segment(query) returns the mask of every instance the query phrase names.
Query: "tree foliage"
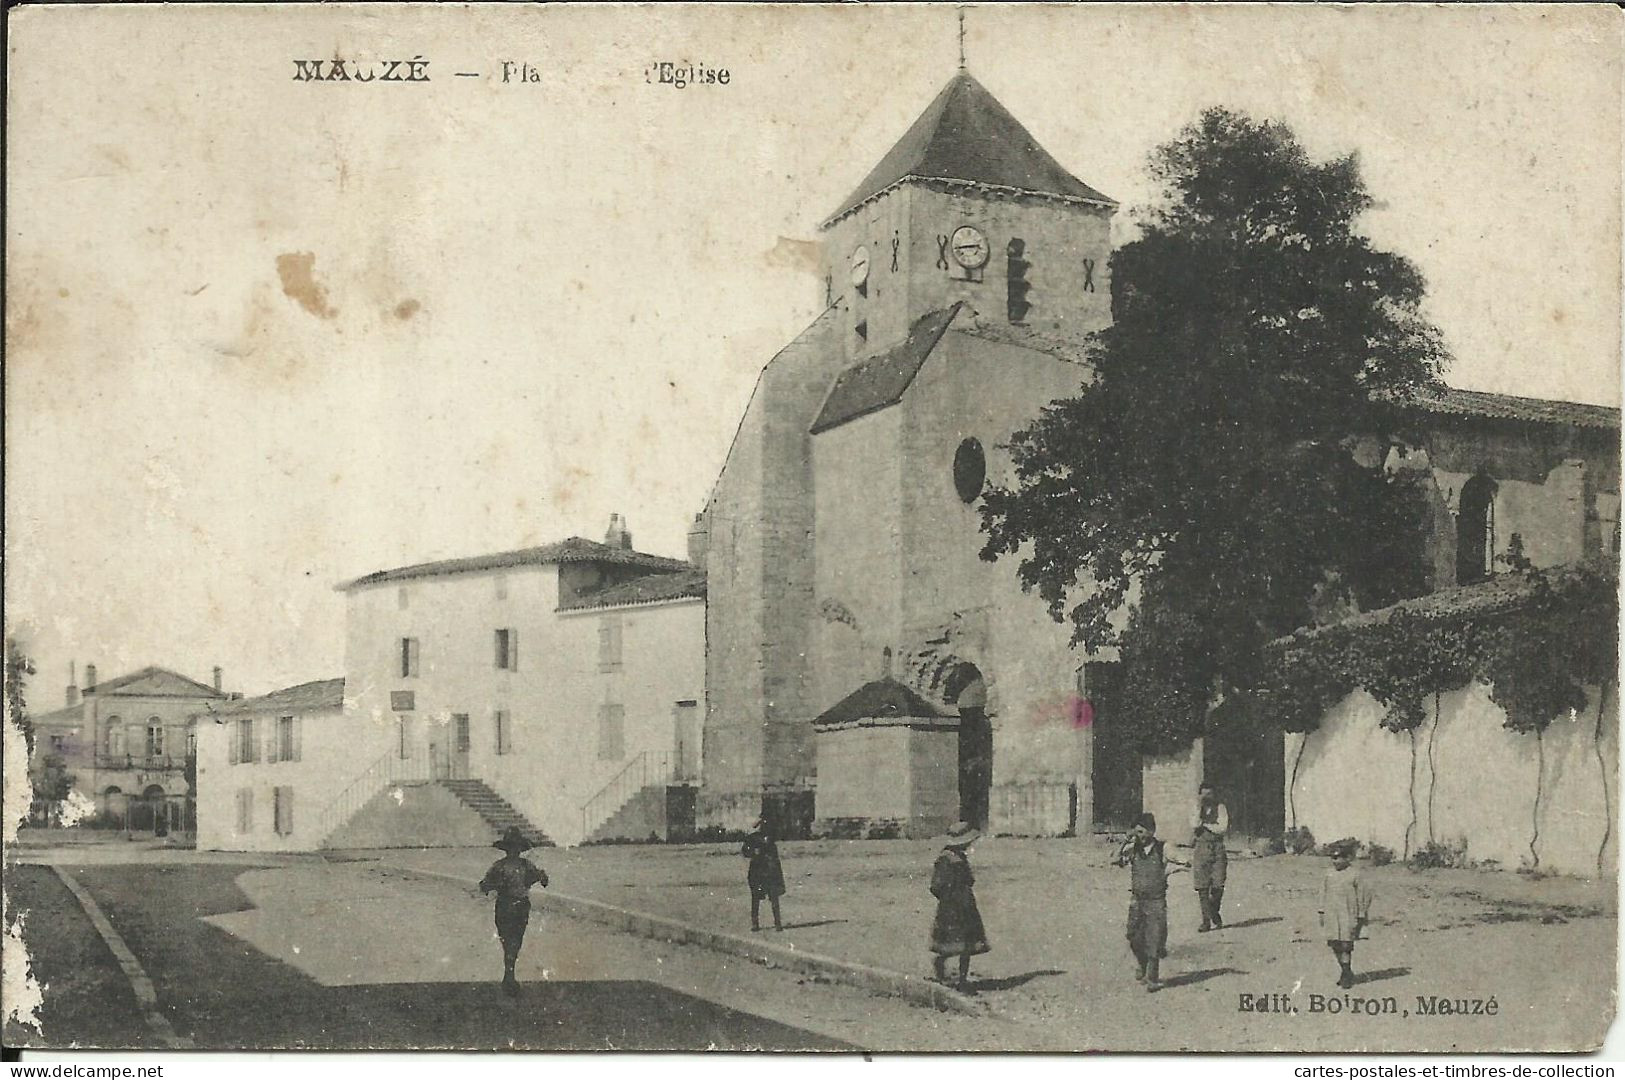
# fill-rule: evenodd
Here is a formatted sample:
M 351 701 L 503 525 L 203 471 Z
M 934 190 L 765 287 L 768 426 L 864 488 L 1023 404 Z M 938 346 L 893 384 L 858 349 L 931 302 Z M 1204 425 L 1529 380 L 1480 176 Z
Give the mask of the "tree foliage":
M 1112 257 L 1112 324 L 1090 344 L 1094 379 L 1077 397 L 1054 403 L 1010 442 L 1016 481 L 988 493 L 983 506 L 987 560 L 1021 554 L 1021 582 L 1041 595 L 1057 621 L 1070 620 L 1076 645 L 1122 647 L 1125 713 L 1143 725 L 1141 744 L 1150 751 L 1181 745 L 1203 730 L 1212 705 L 1259 684 L 1262 645 L 1305 624 L 1329 581 L 1367 608 L 1423 591 L 1421 492 L 1409 475 L 1384 472 L 1381 457 L 1400 415 L 1392 404 L 1434 381 L 1446 358 L 1438 334 L 1420 313 L 1424 281 L 1407 259 L 1375 249 L 1354 227 L 1371 203 L 1353 156 L 1314 162 L 1287 127 L 1214 108 L 1152 156 L 1163 199 L 1142 214 L 1141 235 Z M 1359 439 L 1379 452 L 1362 457 L 1352 451 Z
M 34 728 L 28 717 L 26 697 L 26 679 L 35 673 L 34 665 L 17 640 L 8 636 L 5 641 L 5 662 L 4 681 L 8 720 L 23 733 L 28 753 L 32 755 L 34 747 Z

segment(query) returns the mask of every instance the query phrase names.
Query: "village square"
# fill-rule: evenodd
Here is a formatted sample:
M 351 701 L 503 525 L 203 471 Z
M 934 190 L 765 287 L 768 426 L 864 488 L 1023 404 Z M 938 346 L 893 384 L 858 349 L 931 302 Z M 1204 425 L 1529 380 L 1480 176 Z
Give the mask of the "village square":
M 211 672 L 160 663 L 112 668 L 100 640 L 75 640 L 65 672 L 37 663 L 26 634 L 7 637 L 7 763 L 26 759 L 33 796 L 6 834 L 7 965 L 25 949 L 39 1005 L 7 1016 L 7 1045 L 166 1048 L 1412 1051 L 1595 1050 L 1615 1015 L 1618 845 L 1617 573 L 1620 555 L 1620 409 L 1615 405 L 1457 387 L 1410 250 L 1367 240 L 1360 215 L 1385 205 L 1351 146 L 1310 145 L 1285 125 L 1214 104 L 1144 138 L 1145 175 L 1164 202 L 1132 208 L 1095 186 L 1087 146 L 1045 145 L 979 76 L 960 19 L 958 53 L 876 158 L 836 157 L 847 197 L 806 212 L 818 240 L 794 250 L 816 314 L 751 365 L 755 380 L 705 497 L 660 535 L 686 534 L 682 552 L 635 543 L 645 510 L 624 505 L 587 536 L 561 531 L 377 566 L 329 583 L 343 661 L 273 686 L 239 680 L 256 662 L 223 637 Z M 299 258 L 277 257 L 283 292 L 321 319 L 336 315 Z M 690 92 L 733 93 L 744 77 L 735 63 Z M 617 394 L 605 393 L 598 422 L 617 428 Z

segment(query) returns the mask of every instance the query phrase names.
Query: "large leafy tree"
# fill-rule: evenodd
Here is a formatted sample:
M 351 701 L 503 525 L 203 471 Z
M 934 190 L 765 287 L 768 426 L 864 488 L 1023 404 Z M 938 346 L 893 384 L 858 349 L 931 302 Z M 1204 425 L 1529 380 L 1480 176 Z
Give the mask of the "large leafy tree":
M 1371 203 L 1353 156 L 1314 161 L 1287 127 L 1214 108 L 1152 155 L 1163 197 L 1142 214 L 1140 237 L 1118 249 L 1112 260 L 1113 324 L 1091 343 L 1094 378 L 1077 397 L 1054 403 L 1011 442 L 1016 482 L 990 491 L 983 506 L 987 559 L 1019 555 L 1022 584 L 1038 591 L 1057 620 L 1071 620 L 1074 645 L 1122 647 L 1124 711 L 1141 725 L 1146 750 L 1185 744 L 1258 683 L 1261 645 L 1306 623 L 1329 591 L 1370 607 L 1424 590 L 1421 497 L 1412 478 L 1384 470 L 1381 449 L 1403 415 L 1393 405 L 1434 382 L 1446 358 L 1438 333 L 1420 313 L 1424 279 L 1406 258 L 1374 249 L 1355 224 Z

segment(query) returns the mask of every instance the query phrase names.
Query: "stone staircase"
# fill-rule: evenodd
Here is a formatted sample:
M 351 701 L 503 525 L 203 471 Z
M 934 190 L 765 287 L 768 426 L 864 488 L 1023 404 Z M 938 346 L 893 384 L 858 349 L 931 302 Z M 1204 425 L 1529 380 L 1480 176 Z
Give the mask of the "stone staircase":
M 473 779 L 436 781 L 439 785 L 450 791 L 466 806 L 478 814 L 499 834 L 511 826 L 517 826 L 523 835 L 537 846 L 553 846 L 553 841 L 537 828 L 521 813 L 481 780 Z

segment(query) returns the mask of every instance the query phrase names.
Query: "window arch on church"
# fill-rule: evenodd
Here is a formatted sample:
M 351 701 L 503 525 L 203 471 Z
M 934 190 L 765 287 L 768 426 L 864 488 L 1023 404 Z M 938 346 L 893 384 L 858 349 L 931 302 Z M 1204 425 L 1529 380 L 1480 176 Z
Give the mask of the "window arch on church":
M 1494 497 L 1497 490 L 1494 480 L 1481 473 L 1469 479 L 1462 488 L 1457 517 L 1457 584 L 1468 584 L 1484 580 L 1492 574 L 1495 543 Z

